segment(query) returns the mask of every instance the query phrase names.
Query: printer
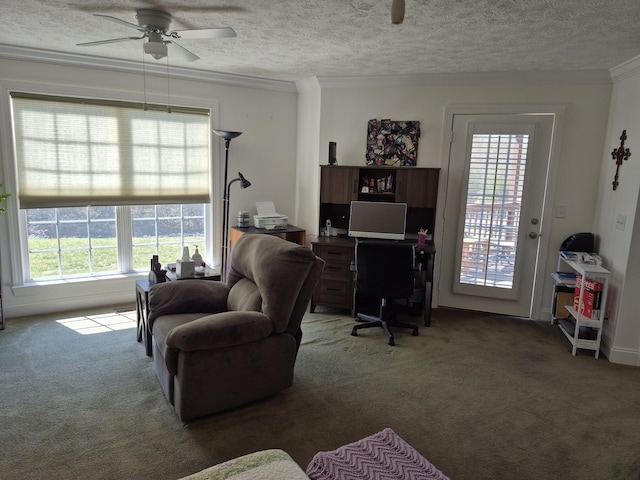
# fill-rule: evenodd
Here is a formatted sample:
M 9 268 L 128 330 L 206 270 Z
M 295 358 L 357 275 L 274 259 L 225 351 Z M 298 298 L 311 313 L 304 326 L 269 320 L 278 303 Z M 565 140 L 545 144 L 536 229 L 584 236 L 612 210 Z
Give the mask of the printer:
M 273 202 L 256 202 L 257 214 L 253 216 L 254 222 L 254 226 L 257 228 L 262 228 L 270 230 L 279 229 L 285 229 L 288 225 L 288 217 L 285 215 L 277 213 Z

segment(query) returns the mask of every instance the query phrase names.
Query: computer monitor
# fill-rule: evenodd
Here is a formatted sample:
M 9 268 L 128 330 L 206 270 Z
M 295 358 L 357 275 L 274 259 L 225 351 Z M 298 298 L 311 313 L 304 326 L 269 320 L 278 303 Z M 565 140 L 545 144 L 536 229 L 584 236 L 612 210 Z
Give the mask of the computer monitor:
M 398 240 L 404 240 L 405 236 L 407 207 L 407 203 L 379 202 L 357 201 L 351 201 L 348 236 L 358 238 L 368 238 Z

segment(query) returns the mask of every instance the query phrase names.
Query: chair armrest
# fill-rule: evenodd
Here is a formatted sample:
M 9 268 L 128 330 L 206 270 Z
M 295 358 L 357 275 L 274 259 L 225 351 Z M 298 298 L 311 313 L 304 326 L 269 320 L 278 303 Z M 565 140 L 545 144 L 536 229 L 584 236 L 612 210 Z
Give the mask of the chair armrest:
M 253 342 L 270 336 L 273 331 L 273 321 L 261 312 L 249 311 L 231 311 L 206 316 L 176 327 L 167 335 L 166 342 L 168 348 L 186 351 L 213 349 L 234 346 Z
M 217 313 L 227 310 L 227 300 L 229 289 L 226 283 L 207 280 L 181 280 L 153 285 L 149 292 L 149 324 L 152 325 L 154 320 L 160 316 L 165 315 L 185 313 Z

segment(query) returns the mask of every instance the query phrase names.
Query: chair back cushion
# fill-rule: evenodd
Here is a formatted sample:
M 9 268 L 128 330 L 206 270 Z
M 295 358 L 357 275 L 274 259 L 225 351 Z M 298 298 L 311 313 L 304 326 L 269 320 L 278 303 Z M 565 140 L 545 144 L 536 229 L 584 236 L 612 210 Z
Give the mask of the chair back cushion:
M 262 311 L 262 299 L 260 291 L 255 283 L 248 278 L 240 278 L 229 291 L 229 295 L 227 299 L 227 306 L 228 310 L 237 311 Z
M 392 299 L 397 298 L 407 298 L 413 294 L 415 259 L 414 245 L 410 243 L 372 240 L 358 241 L 355 248 L 356 278 L 356 290 L 363 295 Z
M 274 323 L 274 333 L 283 333 L 287 328 L 303 286 L 316 262 L 316 256 L 310 249 L 268 234 L 243 234 L 236 243 L 231 254 L 231 266 L 227 280 L 230 290 L 227 306 L 229 310 L 256 310 L 264 312 Z

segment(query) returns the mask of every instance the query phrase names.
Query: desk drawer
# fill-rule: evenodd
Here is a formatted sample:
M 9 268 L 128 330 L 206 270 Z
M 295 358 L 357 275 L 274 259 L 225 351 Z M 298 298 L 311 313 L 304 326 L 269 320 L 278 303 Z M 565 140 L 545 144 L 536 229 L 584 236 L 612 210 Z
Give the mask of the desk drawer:
M 321 277 L 323 280 L 341 282 L 347 282 L 352 274 L 351 270 L 349 265 L 345 264 L 338 264 L 330 262 L 326 262 L 325 266 Z
M 351 270 L 351 264 L 354 252 L 353 245 L 343 245 L 313 244 L 313 249 L 314 253 L 326 262 L 321 278 L 314 292 L 312 300 L 312 307 L 317 304 L 326 306 L 351 309 L 353 296 L 353 273 Z
M 314 248 L 316 255 L 322 258 L 329 263 L 339 263 L 346 264 L 348 267 L 351 262 L 353 253 L 353 248 L 324 245 L 315 245 Z
M 345 282 L 340 282 L 321 280 L 318 285 L 315 292 L 315 302 L 319 304 L 335 306 L 349 306 L 351 302 L 351 296 L 352 294 L 350 285 Z

